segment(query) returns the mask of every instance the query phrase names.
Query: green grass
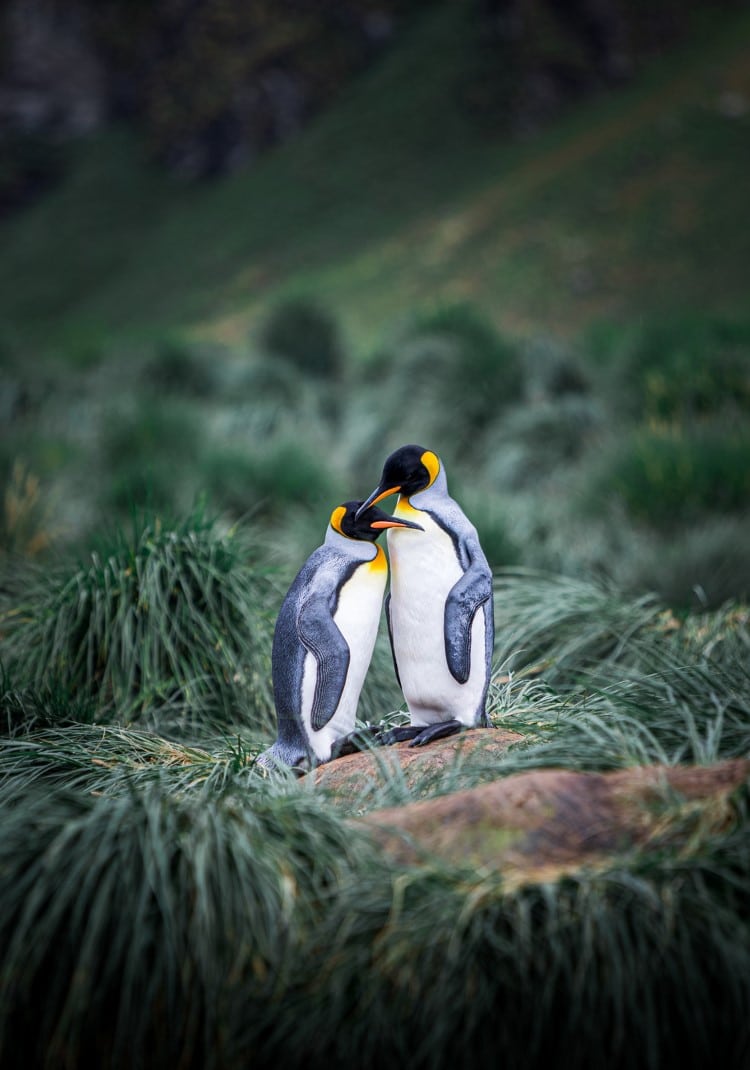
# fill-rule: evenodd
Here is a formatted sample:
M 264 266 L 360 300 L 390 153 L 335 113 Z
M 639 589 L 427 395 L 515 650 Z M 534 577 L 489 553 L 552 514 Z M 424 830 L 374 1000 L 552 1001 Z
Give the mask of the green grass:
M 306 932 L 314 931 L 327 891 L 348 880 L 364 850 L 339 819 L 320 810 L 309 793 L 254 792 L 253 797 L 196 792 L 180 797 L 156 783 L 99 799 L 66 791 L 15 790 L 3 837 L 3 885 L 0 1044 L 4 1064 L 19 1065 L 25 1059 L 39 1066 L 85 1065 L 212 1066 L 237 1065 L 232 1049 L 239 1027 L 258 1043 Z M 53 866 L 58 878 L 51 902 L 44 876 Z M 3 802 L 7 804 L 12 782 L 6 786 Z
M 615 455 L 608 461 L 593 490 L 598 498 L 608 493 L 620 497 L 631 516 L 638 521 L 666 530 L 683 527 L 705 515 L 742 512 L 750 508 L 750 431 L 743 425 L 736 427 L 715 424 L 692 429 L 638 430 L 618 445 Z
M 747 373 L 750 360 L 750 326 L 746 323 L 694 313 L 672 319 L 663 317 L 643 320 L 626 326 L 607 323 L 596 324 L 590 329 L 587 347 L 591 360 L 605 381 L 613 410 L 632 419 L 653 423 L 683 423 L 708 419 L 719 414 L 730 416 L 750 411 L 750 380 Z
M 533 768 L 610 769 L 661 761 L 702 763 L 750 754 L 750 679 L 746 667 L 750 621 L 743 606 L 678 620 L 652 601 L 628 599 L 611 586 L 514 570 L 501 575 L 497 592 L 499 658 L 489 706 L 495 723 L 521 731 L 522 741 L 500 758 L 480 749 L 410 786 L 394 772 L 376 787 L 365 778 L 352 802 L 336 800 L 307 780 L 255 770 L 253 759 L 265 742 L 245 736 L 217 740 L 215 726 L 197 723 L 190 743 L 137 728 L 79 723 L 84 708 L 75 699 L 4 678 L 2 704 L 11 731 L 0 742 L 0 996 L 0 1056 L 4 1066 L 178 1066 L 234 1070 L 247 1065 L 352 1065 L 410 1064 L 441 1069 L 465 1060 L 547 1066 L 564 1043 L 567 1066 L 580 1070 L 605 1060 L 618 1070 L 662 1067 L 668 1057 L 696 1070 L 715 1057 L 739 1066 L 748 1056 L 745 1015 L 750 971 L 750 920 L 747 909 L 747 791 L 720 805 L 686 808 L 667 798 L 658 844 L 553 882 L 504 886 L 502 873 L 428 862 L 402 867 L 378 852 L 348 815 L 436 796 Z
M 251 549 L 238 531 L 219 532 L 216 522 L 198 510 L 169 527 L 157 518 L 134 518 L 132 535 L 117 531 L 80 563 L 63 562 L 55 569 L 40 569 L 22 596 L 3 616 L 7 659 L 14 679 L 36 687 L 54 687 L 91 699 L 101 719 L 134 719 L 161 706 L 172 711 L 200 711 L 200 717 L 237 717 L 261 727 L 272 717 L 269 670 L 271 588 L 267 569 L 251 564 Z

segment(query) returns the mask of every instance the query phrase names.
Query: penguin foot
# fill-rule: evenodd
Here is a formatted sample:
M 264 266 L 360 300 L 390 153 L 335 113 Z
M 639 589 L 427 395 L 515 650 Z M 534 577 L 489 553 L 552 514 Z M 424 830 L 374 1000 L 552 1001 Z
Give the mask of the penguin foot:
M 417 730 L 417 734 L 413 736 L 410 745 L 412 747 L 425 745 L 438 739 L 452 735 L 459 732 L 465 728 L 464 724 L 456 719 L 451 719 L 445 722 L 436 723 Z
M 395 727 L 384 733 L 381 737 L 382 745 L 389 746 L 399 742 L 413 739 L 423 731 L 422 727 L 409 725 L 405 725 Z
M 279 750 L 278 746 L 275 744 L 257 756 L 255 765 L 265 773 L 276 772 L 290 772 L 299 778 L 306 775 L 314 765 L 307 756 L 299 755 L 289 751 Z
M 405 725 L 392 728 L 382 736 L 382 744 L 387 746 L 410 739 L 410 746 L 421 746 L 440 738 L 448 736 L 460 731 L 466 727 L 463 723 L 454 718 L 447 721 L 425 726 Z
M 367 750 L 381 743 L 381 731 L 377 726 L 368 724 L 367 726 L 356 730 L 341 738 L 332 749 L 331 759 Z

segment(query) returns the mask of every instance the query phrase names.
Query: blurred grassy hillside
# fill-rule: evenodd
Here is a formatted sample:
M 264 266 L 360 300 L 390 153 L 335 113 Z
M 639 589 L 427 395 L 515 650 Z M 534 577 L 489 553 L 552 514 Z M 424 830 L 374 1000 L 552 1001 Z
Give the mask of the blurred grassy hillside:
M 750 162 L 747 104 L 750 94 L 750 17 L 725 11 L 695 28 L 692 38 L 625 88 L 601 93 L 540 133 L 514 142 L 471 117 L 459 101 L 475 60 L 471 11 L 461 5 L 438 5 L 403 34 L 396 46 L 301 135 L 230 179 L 196 188 L 184 186 L 145 163 L 145 147 L 123 130 L 78 144 L 67 182 L 34 208 L 3 225 L 0 270 L 0 315 L 7 344 L 56 351 L 84 338 L 101 344 L 173 325 L 236 343 L 272 300 L 294 291 L 319 298 L 341 319 L 354 352 L 367 352 L 384 324 L 422 302 L 443 298 L 475 300 L 504 330 L 574 332 L 599 316 L 628 317 L 645 311 L 692 308 L 735 312 L 746 307 L 748 251 L 746 178 Z
M 494 565 L 513 563 L 606 574 L 632 590 L 654 589 L 676 605 L 711 604 L 750 591 L 750 556 L 743 533 L 750 508 L 750 322 L 747 176 L 750 172 L 750 15 L 737 9 L 693 19 L 691 35 L 624 87 L 600 91 L 524 137 L 512 137 L 466 111 L 461 90 L 472 80 L 471 15 L 461 4 L 423 10 L 386 54 L 295 139 L 259 158 L 251 169 L 211 183 L 186 185 L 149 164 L 145 145 L 127 129 L 114 129 L 74 145 L 64 181 L 34 205 L 1 225 L 0 350 L 3 360 L 3 544 L 8 552 L 39 553 L 55 543 L 85 539 L 104 522 L 126 518 L 134 505 L 179 513 L 200 496 L 233 519 L 249 515 L 290 567 L 320 539 L 332 504 L 371 489 L 386 451 L 406 441 L 426 441 L 447 460 L 452 487 L 475 519 Z

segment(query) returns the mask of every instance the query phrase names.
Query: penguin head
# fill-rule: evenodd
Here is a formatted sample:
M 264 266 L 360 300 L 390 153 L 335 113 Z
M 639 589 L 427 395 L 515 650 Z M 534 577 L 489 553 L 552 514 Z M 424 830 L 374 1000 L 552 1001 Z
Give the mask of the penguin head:
M 421 525 L 392 516 L 377 507 L 362 508 L 362 501 L 349 501 L 333 509 L 330 520 L 330 528 L 349 539 L 374 542 L 385 528 L 410 528 L 422 531 Z
M 400 447 L 386 459 L 379 484 L 370 496 L 364 501 L 359 510 L 360 514 L 381 500 L 395 493 L 400 493 L 407 497 L 426 489 L 434 483 L 442 469 L 441 462 L 435 453 L 419 445 L 411 444 Z

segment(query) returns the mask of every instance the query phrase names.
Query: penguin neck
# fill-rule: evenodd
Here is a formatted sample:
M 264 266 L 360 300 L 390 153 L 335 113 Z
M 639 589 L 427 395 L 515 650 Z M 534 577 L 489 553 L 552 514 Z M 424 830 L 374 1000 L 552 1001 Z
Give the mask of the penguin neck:
M 346 537 L 329 526 L 325 539 L 325 545 L 329 546 L 341 551 L 348 557 L 363 561 L 372 561 L 378 556 L 379 548 L 376 543 Z

